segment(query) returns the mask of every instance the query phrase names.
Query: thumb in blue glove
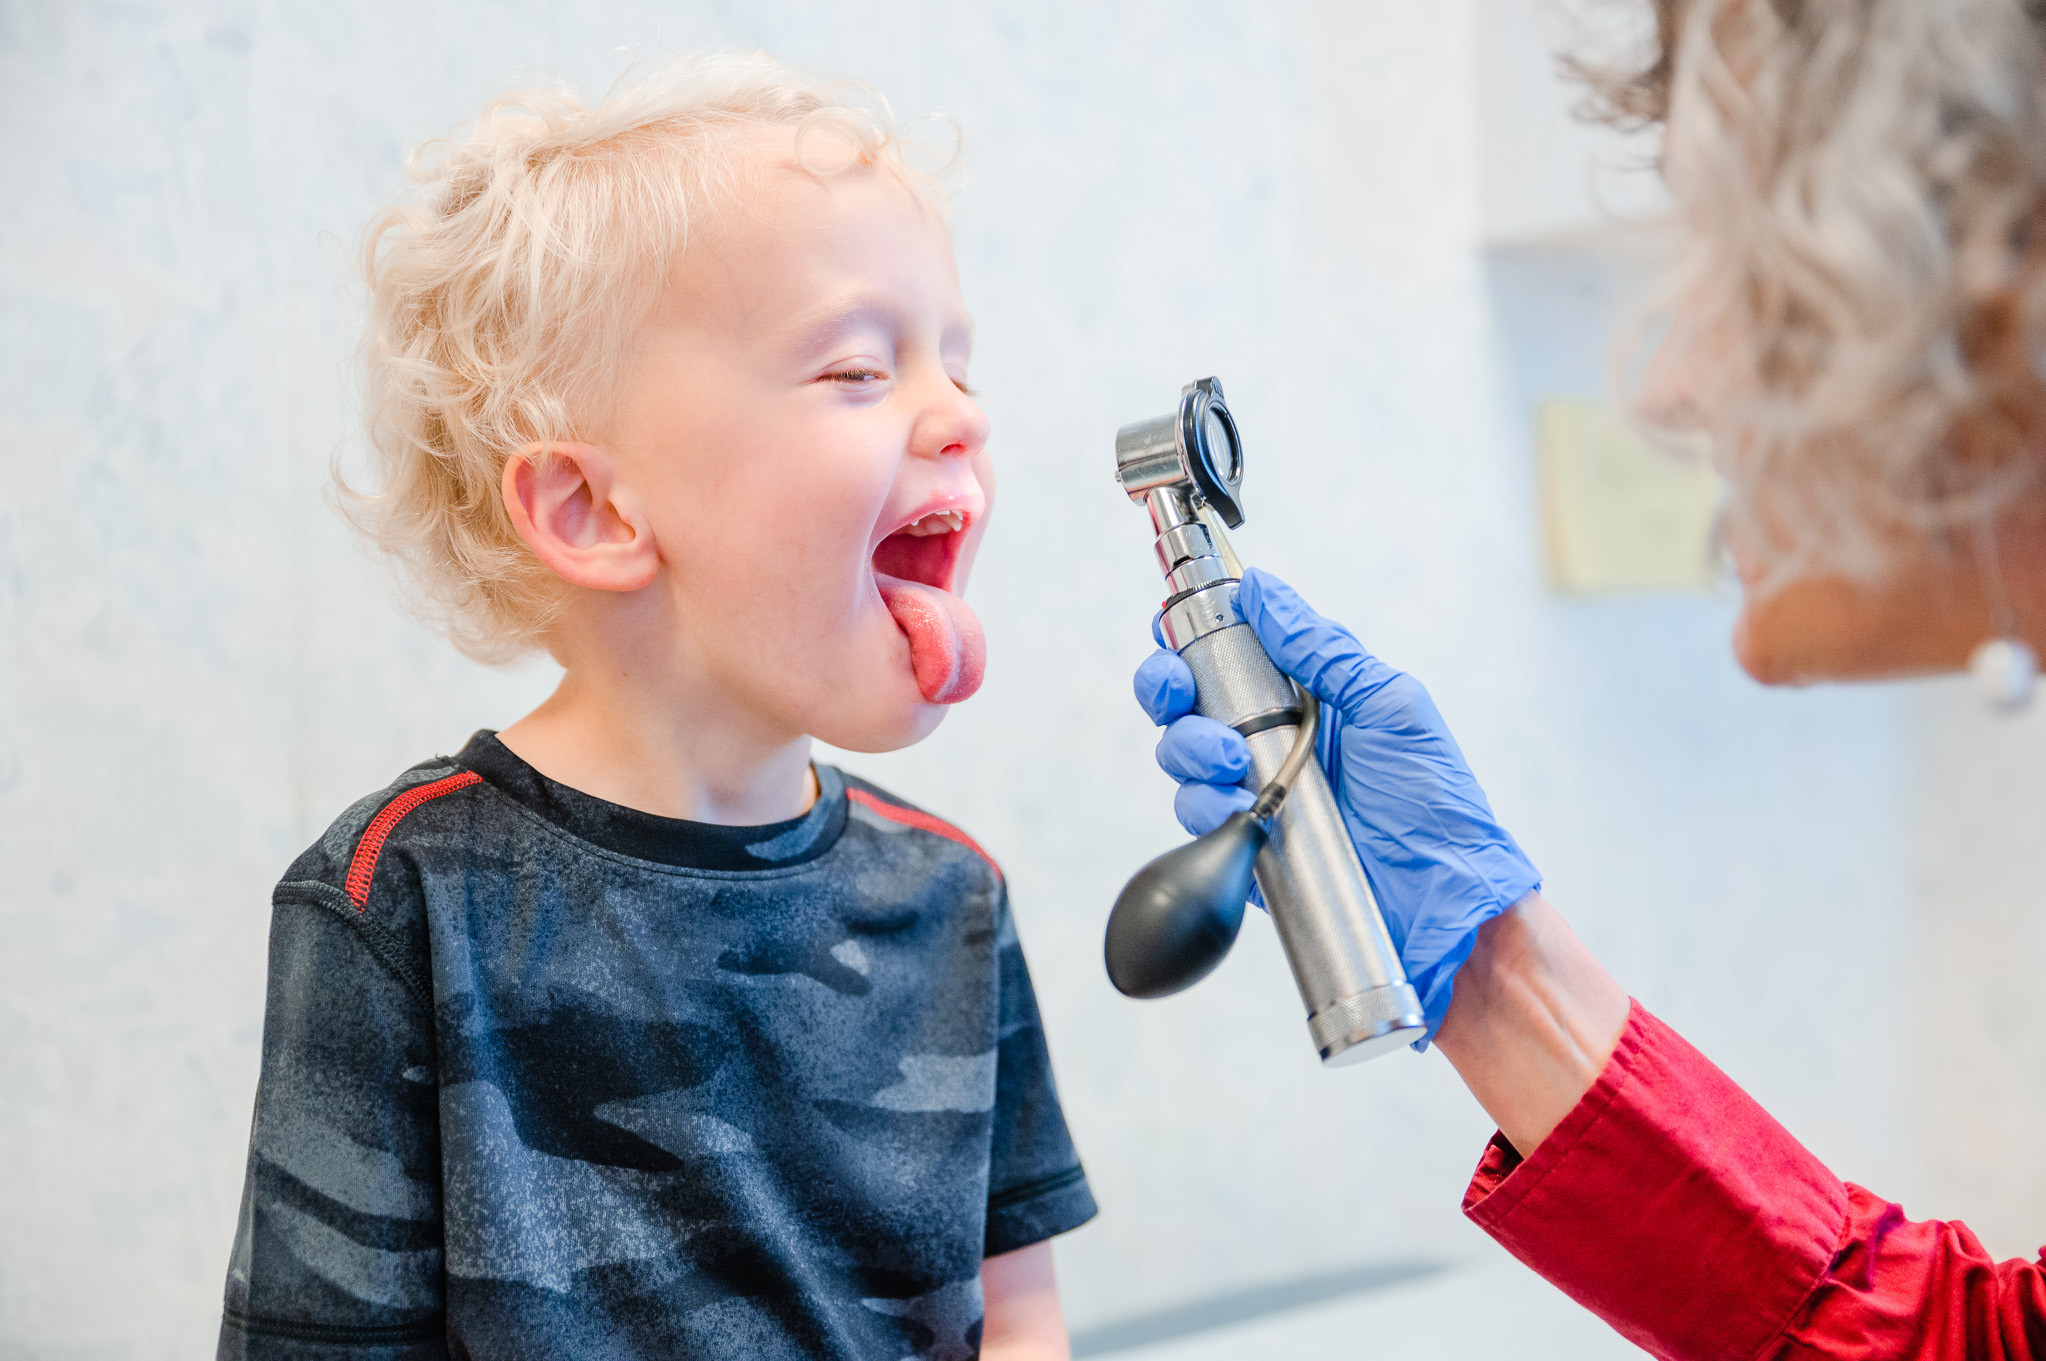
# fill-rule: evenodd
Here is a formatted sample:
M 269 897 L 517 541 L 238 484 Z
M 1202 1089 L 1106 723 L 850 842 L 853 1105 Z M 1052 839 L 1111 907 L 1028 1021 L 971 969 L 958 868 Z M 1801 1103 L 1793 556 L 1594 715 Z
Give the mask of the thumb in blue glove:
M 1283 580 L 1251 568 L 1238 595 L 1243 613 L 1274 662 L 1323 702 L 1320 759 L 1429 1025 L 1422 1049 L 1438 1028 L 1451 1000 L 1455 972 L 1468 957 L 1480 926 L 1540 886 L 1540 875 L 1495 817 L 1453 737 L 1422 685 L 1368 653 L 1351 632 L 1316 613 Z M 1136 697 L 1154 721 L 1167 726 L 1158 748 L 1159 764 L 1181 784 L 1174 806 L 1182 824 L 1198 836 L 1252 800 L 1239 783 L 1249 770 L 1248 743 L 1225 725 L 1193 714 L 1194 679 L 1178 655 L 1161 649 L 1138 667 Z

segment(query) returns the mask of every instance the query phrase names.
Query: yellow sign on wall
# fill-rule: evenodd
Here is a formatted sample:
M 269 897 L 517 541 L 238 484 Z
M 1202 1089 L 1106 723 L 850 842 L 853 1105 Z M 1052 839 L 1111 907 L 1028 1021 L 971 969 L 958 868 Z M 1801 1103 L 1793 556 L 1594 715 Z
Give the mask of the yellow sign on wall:
M 1555 590 L 1571 592 L 1708 589 L 1716 577 L 1711 529 L 1719 500 L 1719 479 L 1708 467 L 1680 460 L 1648 444 L 1607 403 L 1556 399 L 1539 403 L 1537 420 L 1540 478 L 1547 577 Z

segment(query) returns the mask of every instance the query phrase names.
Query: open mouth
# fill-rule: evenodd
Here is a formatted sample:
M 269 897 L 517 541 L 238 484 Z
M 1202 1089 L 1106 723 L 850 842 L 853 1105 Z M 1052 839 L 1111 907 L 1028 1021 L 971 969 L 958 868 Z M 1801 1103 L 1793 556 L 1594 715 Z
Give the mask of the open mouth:
M 875 572 L 950 592 L 969 517 L 963 510 L 937 510 L 921 516 L 885 538 L 872 555 Z
M 923 513 L 883 539 L 873 553 L 872 567 L 882 599 L 909 645 L 913 671 L 923 698 L 934 704 L 953 704 L 968 698 L 979 688 L 985 672 L 985 642 L 980 623 L 969 606 L 952 590 L 971 518 L 968 512 L 954 508 Z

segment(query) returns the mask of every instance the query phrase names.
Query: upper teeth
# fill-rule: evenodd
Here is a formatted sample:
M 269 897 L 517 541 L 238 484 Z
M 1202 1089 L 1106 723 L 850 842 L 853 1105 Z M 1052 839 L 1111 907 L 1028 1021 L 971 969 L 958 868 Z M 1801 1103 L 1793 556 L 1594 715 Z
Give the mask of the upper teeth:
M 900 532 L 914 536 L 928 536 L 956 532 L 964 526 L 964 514 L 957 510 L 942 510 L 928 514 L 909 524 Z

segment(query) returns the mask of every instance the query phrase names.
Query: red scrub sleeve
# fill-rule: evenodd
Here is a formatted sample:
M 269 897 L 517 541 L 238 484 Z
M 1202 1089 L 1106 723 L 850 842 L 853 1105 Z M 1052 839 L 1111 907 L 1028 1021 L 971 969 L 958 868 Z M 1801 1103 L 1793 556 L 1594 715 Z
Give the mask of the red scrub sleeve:
M 1514 1255 L 1652 1355 L 1690 1361 L 1789 1361 L 1808 1358 L 1916 1358 L 1922 1361 L 2046 1361 L 2046 1261 L 1996 1263 L 1962 1224 L 1906 1221 L 1899 1207 L 1838 1179 L 1708 1060 L 1636 1003 L 1612 1059 L 1576 1107 L 1525 1161 L 1496 1134 L 1465 1196 L 1464 1211 Z

